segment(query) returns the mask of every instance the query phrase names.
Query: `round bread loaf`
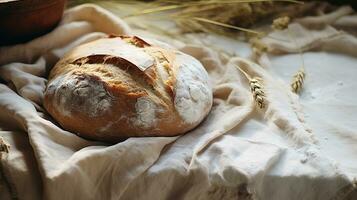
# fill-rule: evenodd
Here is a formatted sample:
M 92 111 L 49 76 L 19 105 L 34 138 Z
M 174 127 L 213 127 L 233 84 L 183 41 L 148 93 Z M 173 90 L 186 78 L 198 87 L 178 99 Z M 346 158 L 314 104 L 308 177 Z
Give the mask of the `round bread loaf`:
M 78 46 L 64 56 L 52 69 L 49 76 L 49 81 L 44 96 L 44 107 L 62 127 L 79 135 L 89 139 L 112 142 L 119 141 L 128 137 L 147 136 L 173 136 L 185 133 L 198 125 L 208 113 L 212 105 L 212 93 L 207 73 L 199 61 L 194 58 L 175 49 L 150 44 L 136 36 L 111 36 Z

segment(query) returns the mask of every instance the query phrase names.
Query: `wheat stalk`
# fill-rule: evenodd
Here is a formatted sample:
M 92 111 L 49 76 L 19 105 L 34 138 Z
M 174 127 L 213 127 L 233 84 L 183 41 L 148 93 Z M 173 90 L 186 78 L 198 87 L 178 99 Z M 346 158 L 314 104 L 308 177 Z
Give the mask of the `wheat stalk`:
M 250 90 L 253 96 L 253 99 L 260 109 L 263 109 L 265 106 L 265 94 L 263 86 L 262 79 L 259 77 L 253 77 L 253 78 L 244 71 L 238 66 L 236 66 L 245 76 L 248 80 L 249 82 Z
M 305 67 L 303 55 L 301 48 L 299 48 L 299 54 L 301 59 L 302 65 L 300 68 L 293 77 L 293 79 L 291 83 L 291 89 L 294 93 L 298 94 L 302 89 L 304 81 L 306 75 L 305 71 Z M 283 30 L 287 29 L 288 36 L 292 39 L 296 47 L 298 47 L 296 39 L 293 37 L 289 28 L 290 18 L 287 16 L 283 16 L 278 18 L 273 21 L 272 28 L 276 30 Z
M 286 2 L 290 3 L 303 4 L 303 2 L 298 0 L 220 0 L 202 1 L 192 0 L 175 2 L 175 1 L 171 2 L 166 0 L 159 0 L 155 2 L 153 8 L 149 8 L 132 14 L 126 17 L 138 16 L 139 15 L 150 14 L 152 13 L 165 11 L 174 10 L 182 8 L 186 8 L 195 6 L 199 6 L 219 4 L 235 4 L 248 3 L 269 2 Z M 169 3 L 174 3 L 170 5 L 163 5 L 161 4 L 166 4 Z
M 198 17 L 194 17 L 191 19 L 198 21 L 211 24 L 217 25 L 223 27 L 232 29 L 237 30 L 238 30 L 248 33 L 252 33 L 257 35 L 261 35 L 264 33 L 260 32 L 245 28 L 231 25 L 230 24 L 222 23 L 217 21 L 211 20 L 204 18 Z
M 195 32 L 212 32 L 236 38 L 236 30 L 260 36 L 265 33 L 246 28 L 252 26 L 256 22 L 262 19 L 275 15 L 287 6 L 301 6 L 304 2 L 297 0 L 208 0 L 154 0 L 149 2 L 145 2 L 137 0 L 128 0 L 114 1 L 106 0 L 102 1 L 98 0 L 69 0 L 69 5 L 72 6 L 85 2 L 96 3 L 112 11 L 121 17 L 134 22 L 134 19 L 141 24 L 152 21 L 153 17 L 157 20 L 170 21 L 176 23 L 181 28 L 180 31 Z M 148 14 L 151 20 L 144 19 Z M 154 24 L 150 22 L 149 24 Z
M 293 79 L 291 83 L 291 88 L 293 92 L 297 94 L 302 90 L 305 77 L 306 77 L 305 69 L 305 65 L 303 55 L 301 48 L 299 48 L 299 53 L 302 64 L 302 66 L 300 68 L 293 77 Z M 288 29 L 289 36 L 292 37 L 291 34 L 290 30 Z M 297 43 L 295 39 L 293 38 L 295 44 L 297 47 Z

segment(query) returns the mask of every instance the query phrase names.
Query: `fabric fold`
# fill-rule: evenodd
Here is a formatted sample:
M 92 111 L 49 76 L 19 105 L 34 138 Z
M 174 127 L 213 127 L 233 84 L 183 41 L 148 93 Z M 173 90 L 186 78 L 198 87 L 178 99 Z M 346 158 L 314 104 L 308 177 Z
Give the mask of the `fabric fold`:
M 343 7 L 332 13 L 314 18 L 299 19 L 288 27 L 297 42 L 293 43 L 287 31 L 277 31 L 262 40 L 271 48 L 264 58 L 269 65 L 263 67 L 249 60 L 238 56 L 222 60 L 218 53 L 204 45 L 183 44 L 177 45 L 180 50 L 196 58 L 204 65 L 212 81 L 214 100 L 212 109 L 207 117 L 198 127 L 184 135 L 177 137 L 153 137 L 131 138 L 116 144 L 109 144 L 87 140 L 63 129 L 42 107 L 43 92 L 46 86 L 46 76 L 55 63 L 66 53 L 76 46 L 112 34 L 132 34 L 133 32 L 126 23 L 104 9 L 94 5 L 85 4 L 66 11 L 59 26 L 50 33 L 27 43 L 6 47 L 0 47 L 0 135 L 12 145 L 10 152 L 1 159 L 1 169 L 6 181 L 0 180 L 0 187 L 7 181 L 10 189 L 0 188 L 0 197 L 9 198 L 14 195 L 20 199 L 218 199 L 291 199 L 326 199 L 336 196 L 343 196 L 353 177 L 353 169 L 347 173 L 336 160 L 320 151 L 326 137 L 319 132 L 319 117 L 312 114 L 318 111 L 314 106 L 314 102 L 305 100 L 310 93 L 299 96 L 291 92 L 288 83 L 271 70 L 277 65 L 272 56 L 282 53 L 296 53 L 301 50 L 337 52 L 355 57 L 356 37 L 335 27 L 354 26 L 350 18 L 355 17 L 349 7 Z M 254 78 L 256 76 L 262 79 L 266 96 L 267 107 L 262 109 L 257 108 L 250 90 L 249 81 L 237 68 L 238 67 Z M 345 136 L 354 141 L 354 136 L 351 130 L 347 130 Z M 321 24 L 319 29 L 310 28 L 307 24 Z M 327 127 L 341 131 L 342 124 Z M 336 138 L 336 143 L 342 143 L 343 134 Z M 244 46 L 231 44 L 233 49 Z M 283 63 L 291 67 L 290 59 Z M 312 111 L 307 115 L 305 109 Z

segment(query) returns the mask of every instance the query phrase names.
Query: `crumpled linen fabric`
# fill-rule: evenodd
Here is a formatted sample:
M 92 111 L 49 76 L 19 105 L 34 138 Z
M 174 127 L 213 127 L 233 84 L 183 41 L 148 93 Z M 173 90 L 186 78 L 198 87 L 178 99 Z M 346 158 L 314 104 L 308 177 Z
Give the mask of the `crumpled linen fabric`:
M 133 32 L 125 22 L 99 7 L 88 4 L 67 10 L 59 26 L 50 33 L 27 43 L 6 47 L 0 47 L 0 75 L 2 82 L 0 86 L 0 134 L 11 146 L 10 152 L 1 158 L 0 198 L 7 199 L 100 199 L 326 199 L 343 197 L 351 188 L 354 174 L 346 173 L 336 162 L 321 151 L 320 144 L 321 138 L 315 135 L 306 120 L 299 97 L 291 92 L 288 84 L 274 74 L 265 62 L 258 64 L 238 56 L 232 58 L 227 62 L 223 62 L 211 48 L 189 44 L 176 45 L 180 50 L 191 55 L 200 60 L 208 72 L 213 84 L 214 103 L 210 114 L 197 128 L 182 136 L 176 137 L 158 137 L 130 138 L 123 142 L 115 144 L 109 144 L 86 140 L 61 128 L 46 112 L 42 106 L 43 92 L 46 86 L 46 76 L 53 65 L 68 51 L 77 45 L 103 37 L 109 34 L 129 34 Z M 314 19 L 311 23 L 326 23 L 322 29 L 313 30 L 306 25 L 309 21 L 293 23 L 290 27 L 303 40 L 298 47 L 269 38 L 265 41 L 273 53 L 298 52 L 299 48 L 306 50 L 321 50 L 337 52 L 355 56 L 354 42 L 341 42 L 355 37 L 347 33 L 340 33 L 333 28 L 333 24 L 351 26 L 350 19 L 344 24 L 342 18 L 352 13 L 339 11 L 339 13 L 327 16 L 328 20 Z M 245 76 L 236 69 L 237 64 L 251 76 L 260 76 L 263 80 L 266 93 L 266 108 L 262 110 L 256 108 Z M 271 34 L 286 36 L 283 32 L 275 32 Z M 310 33 L 315 37 L 307 37 Z

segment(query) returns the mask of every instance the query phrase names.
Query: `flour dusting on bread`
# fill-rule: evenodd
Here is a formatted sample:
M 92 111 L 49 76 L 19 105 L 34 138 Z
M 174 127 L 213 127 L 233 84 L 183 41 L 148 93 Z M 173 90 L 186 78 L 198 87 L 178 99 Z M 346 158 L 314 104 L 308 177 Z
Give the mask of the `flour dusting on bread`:
M 58 101 L 58 110 L 67 116 L 70 116 L 72 112 L 84 112 L 93 117 L 99 116 L 103 114 L 108 111 L 111 106 L 111 100 L 103 85 L 94 79 L 89 76 L 84 74 L 72 76 L 59 76 L 54 80 L 50 82 L 48 88 L 58 88 L 53 91 L 55 97 Z
M 207 108 L 210 108 L 212 103 L 212 95 L 210 86 L 208 75 L 202 65 L 197 60 L 190 56 L 179 52 L 176 52 L 176 63 L 178 67 L 178 71 L 176 76 L 175 95 L 174 104 L 175 102 L 175 107 L 179 114 L 185 122 L 190 123 L 195 123 L 197 120 L 197 116 L 199 116 L 203 113 L 207 112 Z
M 156 116 L 156 110 L 158 110 L 155 104 L 147 97 L 140 97 L 142 98 L 138 98 L 136 103 L 135 106 L 137 116 L 134 120 L 134 124 L 144 128 L 149 128 L 154 126 L 157 121 Z

